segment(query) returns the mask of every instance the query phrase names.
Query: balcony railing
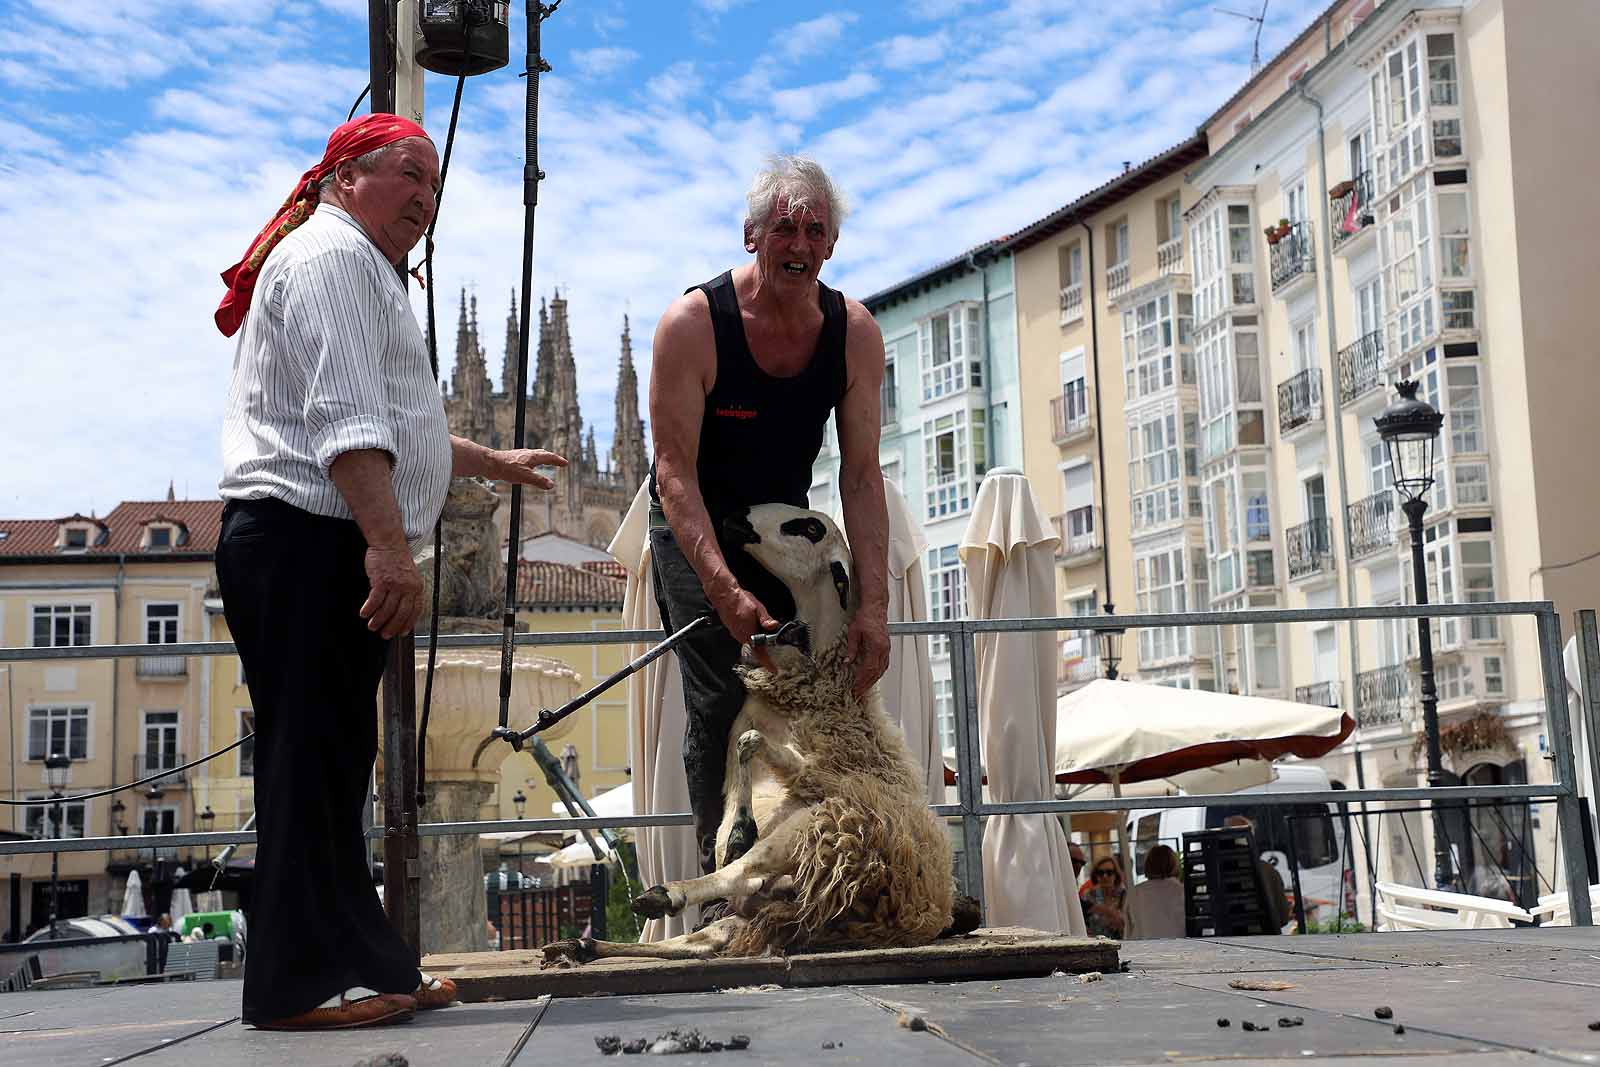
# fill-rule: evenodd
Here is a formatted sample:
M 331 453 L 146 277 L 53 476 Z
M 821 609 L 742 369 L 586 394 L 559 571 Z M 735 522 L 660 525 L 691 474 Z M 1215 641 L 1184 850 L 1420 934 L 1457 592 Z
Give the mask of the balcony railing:
M 1350 559 L 1359 560 L 1391 550 L 1395 542 L 1395 515 L 1394 492 L 1385 489 L 1346 507 L 1347 531 Z
M 1331 544 L 1329 524 L 1327 518 L 1315 518 L 1286 530 L 1286 551 L 1288 574 L 1291 581 L 1332 571 Z
M 1163 276 L 1175 274 L 1180 274 L 1184 272 L 1184 245 L 1183 240 L 1180 236 L 1161 244 L 1157 248 L 1158 272 Z
M 1314 271 L 1313 246 L 1310 225 L 1305 222 L 1290 223 L 1289 232 L 1269 246 L 1269 255 L 1272 289 L 1275 294 L 1296 280 Z
M 1055 516 L 1054 521 L 1060 541 L 1056 550 L 1056 559 L 1062 561 L 1075 559 L 1098 551 L 1103 545 L 1100 518 L 1098 508 L 1087 508 Z M 1087 512 L 1089 529 L 1084 529 L 1083 512 Z M 1078 532 L 1073 532 L 1075 524 Z M 1075 515 L 1079 520 L 1074 523 Z
M 1106 278 L 1108 297 L 1113 298 L 1119 296 L 1129 288 L 1131 277 L 1130 267 L 1127 260 L 1107 267 Z
M 1082 319 L 1084 315 L 1083 296 L 1083 285 L 1079 282 L 1060 288 L 1060 324 L 1064 326 Z
M 136 662 L 136 677 L 147 679 L 181 679 L 187 677 L 187 658 L 182 656 L 140 656 Z
M 1323 418 L 1320 368 L 1311 367 L 1296 374 L 1277 386 L 1277 400 L 1280 434 L 1285 434 Z
M 1363 171 L 1350 180 L 1334 187 L 1339 195 L 1330 195 L 1333 232 L 1331 246 L 1334 250 L 1339 249 L 1343 243 L 1373 224 L 1375 220 L 1372 211 L 1373 196 L 1371 171 Z
M 1340 404 L 1348 403 L 1372 389 L 1383 387 L 1383 345 L 1381 331 L 1372 331 L 1340 351 L 1338 361 Z
M 172 752 L 140 752 L 133 755 L 133 775 L 136 780 L 165 771 L 171 771 L 187 762 L 183 754 Z M 159 779 L 153 784 L 165 786 L 170 785 L 183 784 L 187 771 L 172 771 L 174 772 Z
M 1050 403 L 1054 444 L 1063 445 L 1090 429 L 1091 423 L 1089 410 L 1086 399 L 1086 383 L 1080 379 L 1069 383 L 1058 396 L 1051 398 Z
M 1364 728 L 1398 723 L 1409 705 L 1410 677 L 1408 668 L 1403 665 L 1393 665 L 1362 672 L 1356 676 L 1355 714 L 1358 724 Z
M 1296 687 L 1294 694 L 1295 702 L 1316 706 L 1334 708 L 1340 707 L 1340 683 L 1336 681 L 1324 681 Z

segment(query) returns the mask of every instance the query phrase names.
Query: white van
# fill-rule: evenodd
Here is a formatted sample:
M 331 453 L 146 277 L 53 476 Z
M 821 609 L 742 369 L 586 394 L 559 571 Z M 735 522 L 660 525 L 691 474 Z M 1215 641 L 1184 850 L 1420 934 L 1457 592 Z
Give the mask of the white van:
M 1321 767 L 1300 763 L 1276 764 L 1273 782 L 1240 791 L 1237 805 L 1139 810 L 1128 813 L 1128 830 L 1135 854 L 1134 884 L 1144 880 L 1144 856 L 1157 844 L 1166 844 L 1181 856 L 1183 833 L 1219 827 L 1232 815 L 1246 815 L 1252 820 L 1256 842 L 1262 857 L 1277 868 L 1290 895 L 1294 890 L 1293 869 L 1289 859 L 1292 840 L 1299 867 L 1299 877 L 1308 923 L 1331 922 L 1341 913 L 1349 919 L 1356 915 L 1354 857 L 1346 854 L 1346 824 L 1337 804 L 1251 805 L 1247 798 L 1251 793 L 1327 791 L 1334 787 Z M 1287 930 L 1296 925 L 1292 913 Z

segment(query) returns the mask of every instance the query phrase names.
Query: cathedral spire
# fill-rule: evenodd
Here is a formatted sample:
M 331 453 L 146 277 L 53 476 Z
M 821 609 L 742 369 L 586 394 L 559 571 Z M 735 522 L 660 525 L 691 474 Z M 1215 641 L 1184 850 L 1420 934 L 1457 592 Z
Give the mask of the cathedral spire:
M 625 313 L 620 341 L 620 355 L 615 397 L 615 425 L 609 464 L 609 471 L 619 479 L 624 490 L 631 490 L 642 482 L 650 464 L 644 442 L 643 422 L 640 418 L 637 373 L 633 364 L 629 318 Z
M 511 290 L 510 308 L 506 322 L 506 341 L 502 374 L 502 392 L 508 396 L 514 396 L 517 388 L 517 368 L 520 343 L 520 323 L 518 312 L 516 289 Z

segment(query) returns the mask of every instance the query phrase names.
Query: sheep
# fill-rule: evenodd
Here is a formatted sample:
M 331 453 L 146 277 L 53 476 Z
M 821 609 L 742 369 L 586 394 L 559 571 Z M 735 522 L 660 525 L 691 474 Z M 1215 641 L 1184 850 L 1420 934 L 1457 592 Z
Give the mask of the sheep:
M 647 945 L 570 938 L 544 946 L 547 964 L 568 965 L 616 955 L 668 959 L 753 955 L 801 948 L 914 946 L 977 927 L 976 903 L 955 899 L 948 834 L 928 806 L 927 792 L 898 727 L 887 718 L 875 688 L 862 700 L 852 694 L 853 671 L 845 656 L 845 636 L 859 601 L 849 551 L 836 525 L 823 513 L 769 503 L 726 519 L 722 532 L 787 585 L 794 597 L 797 624 L 785 628 L 784 639 L 758 650 L 746 647 L 745 664 L 738 668 L 748 695 L 732 727 L 725 781 L 725 809 L 715 846 L 722 865 L 710 875 L 651 888 L 633 900 L 633 911 L 648 918 L 678 913 L 688 905 L 727 898 L 735 912 L 690 934 Z

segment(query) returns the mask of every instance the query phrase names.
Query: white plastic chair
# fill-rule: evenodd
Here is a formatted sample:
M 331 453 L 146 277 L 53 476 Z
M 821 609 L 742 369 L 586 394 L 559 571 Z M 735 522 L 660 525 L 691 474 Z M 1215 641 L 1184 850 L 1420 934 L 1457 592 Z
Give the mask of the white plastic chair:
M 1569 896 L 1565 891 L 1540 896 L 1536 907 L 1529 912 L 1538 919 L 1541 926 L 1571 926 L 1571 917 Z M 1592 909 L 1600 911 L 1600 884 L 1590 886 L 1589 892 Z
M 1509 928 L 1516 921 L 1532 923 L 1534 914 L 1507 901 L 1473 895 L 1425 889 L 1386 882 L 1377 882 L 1379 915 L 1387 920 L 1387 929 L 1476 929 Z

